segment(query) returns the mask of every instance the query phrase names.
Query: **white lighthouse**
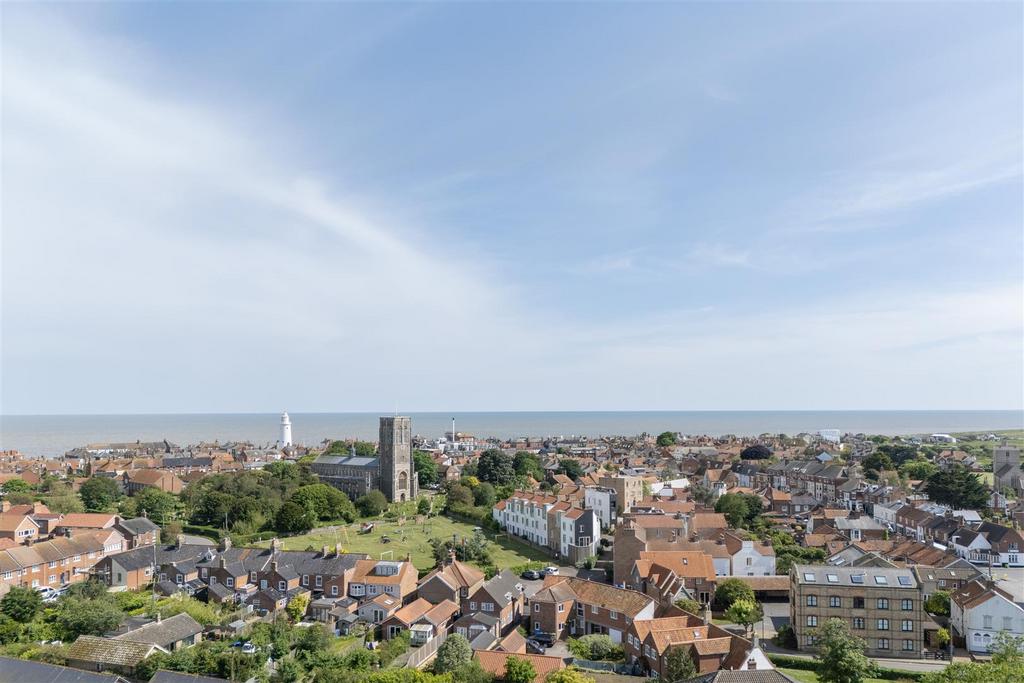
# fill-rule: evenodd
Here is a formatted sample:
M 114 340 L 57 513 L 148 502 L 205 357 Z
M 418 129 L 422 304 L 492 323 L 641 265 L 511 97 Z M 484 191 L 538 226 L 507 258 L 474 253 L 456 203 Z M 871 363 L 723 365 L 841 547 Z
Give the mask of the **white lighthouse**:
M 288 413 L 286 411 L 281 415 L 280 432 L 280 447 L 285 448 L 292 446 L 292 427 Z

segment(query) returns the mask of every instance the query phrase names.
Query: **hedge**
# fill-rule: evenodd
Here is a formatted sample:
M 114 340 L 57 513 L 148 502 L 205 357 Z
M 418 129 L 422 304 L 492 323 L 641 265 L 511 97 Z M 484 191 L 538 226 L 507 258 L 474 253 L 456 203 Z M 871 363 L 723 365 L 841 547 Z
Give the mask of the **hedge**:
M 766 653 L 770 661 L 778 667 L 818 672 L 820 665 L 819 660 Z M 878 667 L 872 677 L 887 680 L 907 680 L 920 681 L 924 676 L 926 672 L 920 672 Z

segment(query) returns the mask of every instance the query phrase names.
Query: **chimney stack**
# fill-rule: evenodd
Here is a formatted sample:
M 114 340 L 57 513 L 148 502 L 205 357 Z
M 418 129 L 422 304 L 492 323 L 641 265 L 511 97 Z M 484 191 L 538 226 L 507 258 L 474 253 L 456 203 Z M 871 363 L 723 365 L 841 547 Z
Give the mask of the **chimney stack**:
M 329 546 L 325 545 L 323 546 L 322 547 L 322 557 L 326 558 L 329 554 Z
M 335 545 L 335 554 L 339 557 L 342 553 L 342 545 L 339 543 Z
M 176 548 L 181 548 L 184 544 L 185 539 L 183 534 L 178 534 L 176 537 Z
M 226 551 L 232 547 L 232 543 L 230 537 L 226 536 L 221 539 L 220 544 L 220 551 Z

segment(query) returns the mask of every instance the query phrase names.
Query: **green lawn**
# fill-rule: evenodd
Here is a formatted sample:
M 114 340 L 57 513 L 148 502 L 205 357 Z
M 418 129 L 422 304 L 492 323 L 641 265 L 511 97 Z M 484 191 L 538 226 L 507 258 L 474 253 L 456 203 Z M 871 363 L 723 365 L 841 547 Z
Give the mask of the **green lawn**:
M 802 683 L 818 683 L 819 679 L 816 672 L 799 669 L 781 668 L 777 670 Z M 885 681 L 884 679 L 870 678 L 866 678 L 863 683 L 894 683 L 891 681 Z
M 306 534 L 281 539 L 285 550 L 304 550 L 311 546 L 318 550 L 325 545 L 332 547 L 341 543 L 344 552 L 369 554 L 376 559 L 382 558 L 400 560 L 410 556 L 413 563 L 420 570 L 431 569 L 435 565 L 429 538 L 471 537 L 474 533 L 473 525 L 440 516 L 426 519 L 422 524 L 416 523 L 416 516 L 411 516 L 403 523 L 373 520 L 375 527 L 368 535 L 359 533 L 361 521 L 353 524 L 317 528 Z M 505 537 L 495 542 L 493 533 L 487 530 L 486 535 L 491 542 L 492 557 L 500 570 L 533 561 L 551 560 L 547 554 Z M 263 542 L 256 545 L 266 547 L 270 542 Z M 385 536 L 390 539 L 387 544 L 382 541 Z

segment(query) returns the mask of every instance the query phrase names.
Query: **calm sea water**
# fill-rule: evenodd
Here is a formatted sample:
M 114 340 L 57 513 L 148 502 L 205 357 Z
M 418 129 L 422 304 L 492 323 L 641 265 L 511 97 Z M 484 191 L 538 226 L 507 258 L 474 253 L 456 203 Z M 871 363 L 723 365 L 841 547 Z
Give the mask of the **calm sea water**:
M 1024 428 L 1024 411 L 659 411 L 625 412 L 531 412 L 411 413 L 414 432 L 429 438 L 442 436 L 455 416 L 457 429 L 481 437 L 601 435 L 631 435 L 672 430 L 690 434 L 720 434 L 754 435 L 767 432 L 792 434 L 826 429 L 892 435 Z M 58 456 L 75 447 L 98 442 L 167 441 L 183 445 L 216 440 L 221 442 L 247 440 L 259 444 L 275 442 L 278 432 L 279 414 L 171 414 L 159 415 L 40 416 L 0 416 L 0 449 L 16 449 L 28 455 Z M 376 441 L 378 421 L 376 413 L 291 413 L 295 443 L 316 444 L 326 438 L 356 438 Z

